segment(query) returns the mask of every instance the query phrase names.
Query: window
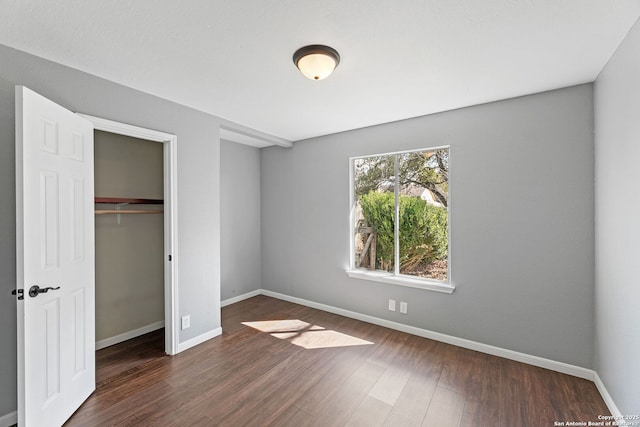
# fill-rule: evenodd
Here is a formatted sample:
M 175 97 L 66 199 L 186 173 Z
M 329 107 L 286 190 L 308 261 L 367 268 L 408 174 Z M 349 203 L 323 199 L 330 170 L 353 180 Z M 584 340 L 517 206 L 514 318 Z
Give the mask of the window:
M 352 198 L 351 235 L 351 265 L 349 273 L 352 277 L 364 278 L 419 287 L 433 288 L 430 284 L 436 284 L 436 290 L 451 291 L 449 261 L 449 223 L 448 219 L 449 199 L 449 147 L 421 150 L 355 158 L 351 159 Z

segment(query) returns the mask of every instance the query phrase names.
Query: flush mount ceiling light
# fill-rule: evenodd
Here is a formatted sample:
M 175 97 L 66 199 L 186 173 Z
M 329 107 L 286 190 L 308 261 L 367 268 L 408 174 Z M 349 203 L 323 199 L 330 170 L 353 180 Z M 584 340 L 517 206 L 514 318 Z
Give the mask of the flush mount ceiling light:
M 336 50 L 328 46 L 322 45 L 311 45 L 300 48 L 293 54 L 293 62 L 305 77 L 314 80 L 321 80 L 331 75 L 334 70 L 340 62 L 340 56 Z

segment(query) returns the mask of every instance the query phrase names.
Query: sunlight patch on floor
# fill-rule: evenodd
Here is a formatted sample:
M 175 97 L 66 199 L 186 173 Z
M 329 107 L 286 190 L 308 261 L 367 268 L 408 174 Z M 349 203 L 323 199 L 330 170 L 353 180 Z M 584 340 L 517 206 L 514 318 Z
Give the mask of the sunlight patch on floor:
M 269 334 L 275 338 L 288 340 L 293 344 L 308 349 L 314 349 L 366 345 L 372 345 L 373 343 L 353 336 L 307 323 L 298 319 L 290 319 L 288 320 L 278 320 L 247 322 L 242 322 L 242 324 Z

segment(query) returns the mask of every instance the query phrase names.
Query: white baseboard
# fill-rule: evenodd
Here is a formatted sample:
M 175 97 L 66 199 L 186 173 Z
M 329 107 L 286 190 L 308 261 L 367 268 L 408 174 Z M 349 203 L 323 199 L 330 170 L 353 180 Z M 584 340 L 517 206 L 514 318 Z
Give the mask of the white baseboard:
M 9 427 L 14 425 L 17 424 L 17 412 L 13 412 L 0 417 L 0 427 Z
M 477 342 L 440 333 L 379 318 L 310 301 L 262 289 L 261 293 L 264 295 L 340 315 L 426 338 L 485 353 L 571 375 L 577 377 L 594 381 L 595 372 L 593 370 L 548 359 Z
M 220 327 L 213 330 L 190 339 L 184 342 L 178 344 L 178 353 L 179 353 L 195 346 L 218 336 L 222 334 L 222 328 Z
M 262 294 L 262 290 L 258 288 L 258 290 L 251 291 L 247 293 L 240 295 L 221 301 L 220 306 L 221 304 L 221 308 L 241 301 L 257 296 Z
M 145 334 L 156 330 L 164 327 L 164 321 L 159 321 L 152 324 L 105 339 L 96 342 L 96 351 L 125 341 Z
M 613 400 L 597 372 L 594 372 L 594 382 L 605 403 L 610 411 L 612 416 L 617 417 L 617 419 L 623 419 L 622 414 Z

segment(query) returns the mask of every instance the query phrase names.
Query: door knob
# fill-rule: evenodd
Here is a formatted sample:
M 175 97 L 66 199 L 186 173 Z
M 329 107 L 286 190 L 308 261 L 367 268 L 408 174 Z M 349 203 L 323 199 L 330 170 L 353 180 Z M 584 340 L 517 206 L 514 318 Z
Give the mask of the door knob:
M 35 297 L 39 294 L 43 293 L 47 293 L 50 290 L 56 290 L 60 289 L 60 286 L 56 287 L 51 287 L 41 288 L 37 285 L 35 285 L 30 288 L 28 293 L 30 297 Z

